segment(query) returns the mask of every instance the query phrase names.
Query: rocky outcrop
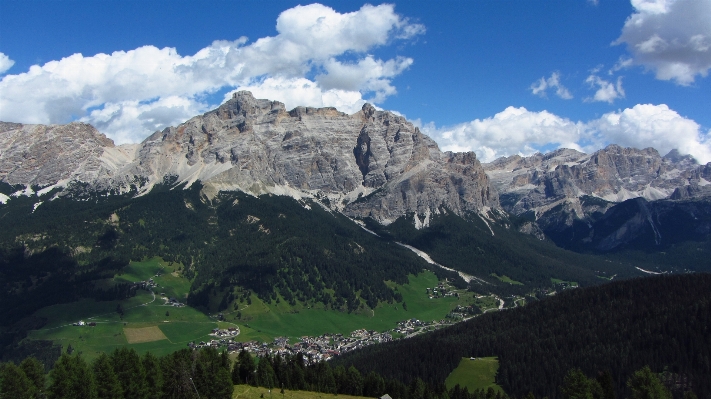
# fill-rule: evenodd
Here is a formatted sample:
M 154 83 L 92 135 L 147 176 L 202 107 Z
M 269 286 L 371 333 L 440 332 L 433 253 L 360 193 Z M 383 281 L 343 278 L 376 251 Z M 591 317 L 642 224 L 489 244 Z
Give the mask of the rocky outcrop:
M 423 134 L 403 117 L 366 105 L 357 113 L 349 115 L 332 108 L 298 107 L 288 112 L 281 102 L 256 99 L 248 92 L 238 92 L 219 108 L 154 134 L 135 147 L 120 149 L 91 126 L 77 123 L 61 126 L 17 126 L 6 124 L 0 126 L 8 131 L 0 133 L 0 179 L 9 183 L 50 185 L 73 180 L 88 182 L 99 188 L 123 186 L 136 181 L 144 182 L 144 192 L 169 177 L 177 177 L 177 183 L 202 182 L 207 199 L 221 190 L 240 190 L 256 195 L 271 193 L 298 197 L 311 196 L 351 217 L 371 217 L 386 224 L 404 215 L 414 213 L 420 225 L 432 214 L 447 209 L 455 213 L 482 212 L 499 206 L 497 193 L 490 187 L 488 177 L 473 153 L 442 153 L 433 140 Z M 29 158 L 22 152 L 31 147 Z
M 19 184 L 30 186 L 49 186 L 61 182 L 75 181 L 90 182 L 108 179 L 118 176 L 122 168 L 134 160 L 136 146 L 115 146 L 113 142 L 90 125 L 77 122 L 64 125 L 27 125 L 2 122 L 0 126 L 0 180 L 12 185 Z
M 503 207 L 511 213 L 518 214 L 533 212 L 537 217 L 560 205 L 568 207 L 578 217 L 583 217 L 586 213 L 579 199 L 586 196 L 595 197 L 611 203 L 617 203 L 634 198 L 643 198 L 651 201 L 670 197 L 677 188 L 693 185 L 703 186 L 709 183 L 705 177 L 711 177 L 711 166 L 699 166 L 693 158 L 681 155 L 675 150 L 663 157 L 654 148 L 638 149 L 610 145 L 590 155 L 569 149 L 560 149 L 545 155 L 537 154 L 526 158 L 518 156 L 498 159 L 484 166 L 494 185 L 500 193 Z

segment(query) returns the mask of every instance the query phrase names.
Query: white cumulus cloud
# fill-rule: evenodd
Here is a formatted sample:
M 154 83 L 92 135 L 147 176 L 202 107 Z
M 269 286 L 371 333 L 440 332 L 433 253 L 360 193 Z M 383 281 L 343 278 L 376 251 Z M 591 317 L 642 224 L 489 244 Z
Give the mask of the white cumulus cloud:
M 523 107 L 518 108 L 509 106 L 503 111 L 489 118 L 478 119 L 451 127 L 437 129 L 432 125 L 424 126 L 423 131 L 432 136 L 444 151 L 474 151 L 483 162 L 488 162 L 502 156 L 506 156 L 515 154 L 530 155 L 538 151 L 542 147 L 552 144 L 563 147 L 580 149 L 578 142 L 584 129 L 581 124 L 545 111 L 537 112 L 529 111 Z
M 572 99 L 573 97 L 569 90 L 565 87 L 564 87 L 560 81 L 560 72 L 553 72 L 549 78 L 542 77 L 537 81 L 532 84 L 529 88 L 532 92 L 532 94 L 537 95 L 546 99 L 548 89 L 555 90 L 555 94 L 562 99 Z
M 658 79 L 665 80 L 672 80 L 681 85 L 689 85 L 699 76 L 706 77 L 711 66 L 711 15 L 711 0 L 631 0 L 635 12 L 626 20 L 621 35 L 613 44 L 625 43 L 631 53 L 635 64 L 654 70 Z
M 612 143 L 637 148 L 653 147 L 663 155 L 673 149 L 678 149 L 681 153 L 690 154 L 701 163 L 711 162 L 711 131 L 704 133 L 696 122 L 680 115 L 666 105 L 639 104 L 618 112 L 608 113 L 599 118 L 585 122 L 576 122 L 545 111 L 530 111 L 524 108 L 510 107 L 490 118 L 478 119 L 453 126 L 438 128 L 431 123 L 424 125 L 421 129 L 435 139 L 443 150 L 458 151 L 474 151 L 482 162 L 490 162 L 497 158 L 516 154 L 527 156 L 539 151 L 543 152 L 556 148 L 571 148 L 590 153 Z
M 631 108 L 606 114 L 600 118 L 589 123 L 589 129 L 601 135 L 610 143 L 639 148 L 652 147 L 656 149 L 663 155 L 676 148 L 683 154 L 690 154 L 700 162 L 705 163 L 711 161 L 711 143 L 709 139 L 711 132 L 703 134 L 699 125 L 693 120 L 683 117 L 666 105 L 638 104 Z
M 146 46 L 131 50 L 88 56 L 76 54 L 41 65 L 33 65 L 27 72 L 4 76 L 0 82 L 0 120 L 28 123 L 63 123 L 78 119 L 94 124 L 118 142 L 139 141 L 157 129 L 180 122 L 215 105 L 206 103 L 207 96 L 225 88 L 250 89 L 260 98 L 260 93 L 270 94 L 264 97 L 294 105 L 335 106 L 354 110 L 366 101 L 381 102 L 397 92 L 391 80 L 414 63 L 411 58 L 399 57 L 387 60 L 377 59 L 367 52 L 400 39 L 409 39 L 424 32 L 424 27 L 396 14 L 393 5 L 365 5 L 355 12 L 341 13 L 320 4 L 293 7 L 281 13 L 276 22 L 277 36 L 262 37 L 251 43 L 244 37 L 231 41 L 216 41 L 192 55 L 182 56 L 173 48 Z M 339 57 L 346 55 L 354 61 L 340 61 Z M 6 65 L 4 58 L 0 57 L 0 67 Z M 316 74 L 314 81 L 306 78 Z
M 0 52 L 0 74 L 3 74 L 13 66 L 15 62 L 9 58 L 6 54 Z
M 611 104 L 617 99 L 626 97 L 622 84 L 622 77 L 617 78 L 616 82 L 607 81 L 592 73 L 585 81 L 592 89 L 597 88 L 597 89 L 594 95 L 585 99 L 587 101 L 592 101 L 607 102 Z

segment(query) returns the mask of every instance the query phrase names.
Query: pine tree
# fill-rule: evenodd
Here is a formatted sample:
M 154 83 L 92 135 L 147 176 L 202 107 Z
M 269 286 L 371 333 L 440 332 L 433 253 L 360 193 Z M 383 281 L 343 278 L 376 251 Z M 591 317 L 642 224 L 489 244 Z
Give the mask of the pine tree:
M 145 373 L 148 392 L 148 399 L 159 399 L 162 395 L 162 390 L 163 382 L 162 371 L 160 366 L 159 359 L 150 352 L 146 352 L 141 359 Z
M 78 354 L 74 355 L 63 354 L 55 364 L 50 374 L 51 383 L 48 388 L 48 397 L 51 399 L 93 399 L 97 398 L 96 388 L 94 379 L 88 365 Z
M 115 372 L 120 382 L 126 399 L 146 399 L 148 394 L 145 371 L 143 365 L 139 356 L 135 350 L 124 347 L 115 349 L 110 357 Z
M 645 367 L 635 372 L 627 381 L 627 386 L 632 392 L 631 399 L 671 399 L 672 396 L 668 389 L 663 385 L 657 376 L 653 374 L 649 366 L 645 366 Z
M 33 398 L 36 391 L 32 382 L 25 374 L 21 368 L 12 363 L 2 365 L 0 373 L 0 397 L 5 398 L 29 399 Z
M 20 367 L 24 372 L 27 377 L 31 380 L 37 392 L 38 396 L 42 396 L 46 388 L 46 378 L 44 365 L 38 360 L 34 357 L 29 357 L 20 362 Z
M 256 378 L 258 386 L 266 387 L 270 389 L 275 386 L 275 377 L 274 372 L 271 366 L 268 356 L 259 359 L 258 363 L 257 368 Z
M 192 360 L 193 352 L 189 349 L 183 349 L 173 353 L 162 358 L 160 363 L 163 380 L 162 397 L 166 399 L 191 399 L 195 398 L 195 390 L 191 380 Z
M 123 391 L 119 380 L 113 368 L 111 360 L 108 355 L 102 353 L 94 362 L 92 367 L 95 379 L 97 392 L 98 397 L 102 399 L 120 399 L 124 397 Z
M 256 385 L 256 381 L 254 381 L 254 377 L 255 365 L 254 360 L 250 353 L 243 349 L 238 356 L 237 360 L 239 369 L 238 373 L 241 381 L 246 384 Z
M 355 396 L 361 396 L 363 392 L 363 379 L 360 372 L 353 366 L 350 366 L 347 371 L 346 378 L 346 393 Z

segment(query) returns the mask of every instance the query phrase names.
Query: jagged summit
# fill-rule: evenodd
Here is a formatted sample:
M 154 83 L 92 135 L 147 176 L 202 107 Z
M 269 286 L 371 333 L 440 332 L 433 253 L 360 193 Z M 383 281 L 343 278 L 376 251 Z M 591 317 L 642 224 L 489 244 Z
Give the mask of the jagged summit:
M 118 147 L 91 126 L 77 123 L 61 126 L 23 125 L 1 124 L 6 131 L 0 133 L 0 180 L 13 184 L 38 185 L 65 185 L 74 180 L 87 183 L 99 189 L 125 187 L 140 180 L 144 192 L 169 176 L 176 176 L 179 183 L 202 182 L 205 196 L 209 198 L 221 190 L 238 190 L 257 195 L 268 193 L 327 199 L 331 207 L 353 217 L 371 217 L 386 224 L 404 215 L 414 213 L 427 221 L 430 215 L 445 209 L 460 214 L 498 208 L 498 198 L 474 153 L 457 154 L 441 152 L 436 143 L 404 118 L 386 111 L 378 111 L 369 103 L 352 116 L 331 108 L 297 107 L 287 113 L 283 103 L 255 98 L 250 92 L 242 91 L 216 109 L 195 117 L 176 127 L 169 127 L 150 136 L 141 144 Z M 45 152 L 35 143 L 45 143 Z M 33 156 L 27 157 L 27 148 L 31 148 Z M 68 161 L 51 162 L 47 158 Z
M 681 155 L 676 149 L 662 157 L 655 148 L 635 149 L 612 144 L 589 155 L 572 149 L 559 149 L 547 154 L 535 154 L 529 157 L 514 156 L 502 158 L 483 165 L 493 184 L 504 198 L 503 205 L 508 212 L 519 214 L 532 211 L 535 215 L 539 215 L 559 205 L 571 206 L 575 213 L 582 217 L 583 212 L 578 199 L 584 196 L 596 197 L 614 203 L 640 197 L 649 200 L 667 199 L 680 187 L 709 185 L 711 166 L 701 166 L 690 155 Z M 683 190 L 681 195 L 686 198 L 699 190 Z

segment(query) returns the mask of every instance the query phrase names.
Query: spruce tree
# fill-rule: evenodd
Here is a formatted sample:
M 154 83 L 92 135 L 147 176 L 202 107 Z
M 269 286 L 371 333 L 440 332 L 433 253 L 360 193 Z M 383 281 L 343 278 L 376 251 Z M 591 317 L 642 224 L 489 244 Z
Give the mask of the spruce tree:
M 12 363 L 8 363 L 3 365 L 0 371 L 0 397 L 4 398 L 29 399 L 33 398 L 36 391 L 32 382 L 25 374 L 21 368 Z
M 258 386 L 262 386 L 270 389 L 275 386 L 275 377 L 274 372 L 271 366 L 268 356 L 260 358 L 258 363 L 257 368 L 256 378 Z
M 132 348 L 116 348 L 110 356 L 114 370 L 122 386 L 124 397 L 127 399 L 147 399 L 147 389 L 146 376 L 144 368 L 140 358 L 136 351 Z
M 29 357 L 20 362 L 20 367 L 24 372 L 25 374 L 32 382 L 37 391 L 37 396 L 41 396 L 45 392 L 46 386 L 46 378 L 44 365 L 38 360 L 34 357 Z
M 141 360 L 144 368 L 146 379 L 146 384 L 148 392 L 147 399 L 159 399 L 162 395 L 162 390 L 163 382 L 162 371 L 160 366 L 159 359 L 150 352 L 146 352 Z
M 635 372 L 627 381 L 627 387 L 632 391 L 631 399 L 671 399 L 672 396 L 669 390 L 662 384 L 657 375 L 652 372 L 649 366 L 645 366 L 645 367 Z
M 97 399 L 97 394 L 93 374 L 84 359 L 78 354 L 74 355 L 63 354 L 55 364 L 50 374 L 50 378 L 51 382 L 47 390 L 49 399 Z
M 113 368 L 112 363 L 108 355 L 102 353 L 94 362 L 92 367 L 95 379 L 97 392 L 98 397 L 102 399 L 122 399 L 124 396 L 121 384 Z
M 256 381 L 254 381 L 254 377 L 255 365 L 254 360 L 249 352 L 243 349 L 238 356 L 237 360 L 238 362 L 240 382 L 241 381 L 246 384 L 250 384 L 256 386 Z

